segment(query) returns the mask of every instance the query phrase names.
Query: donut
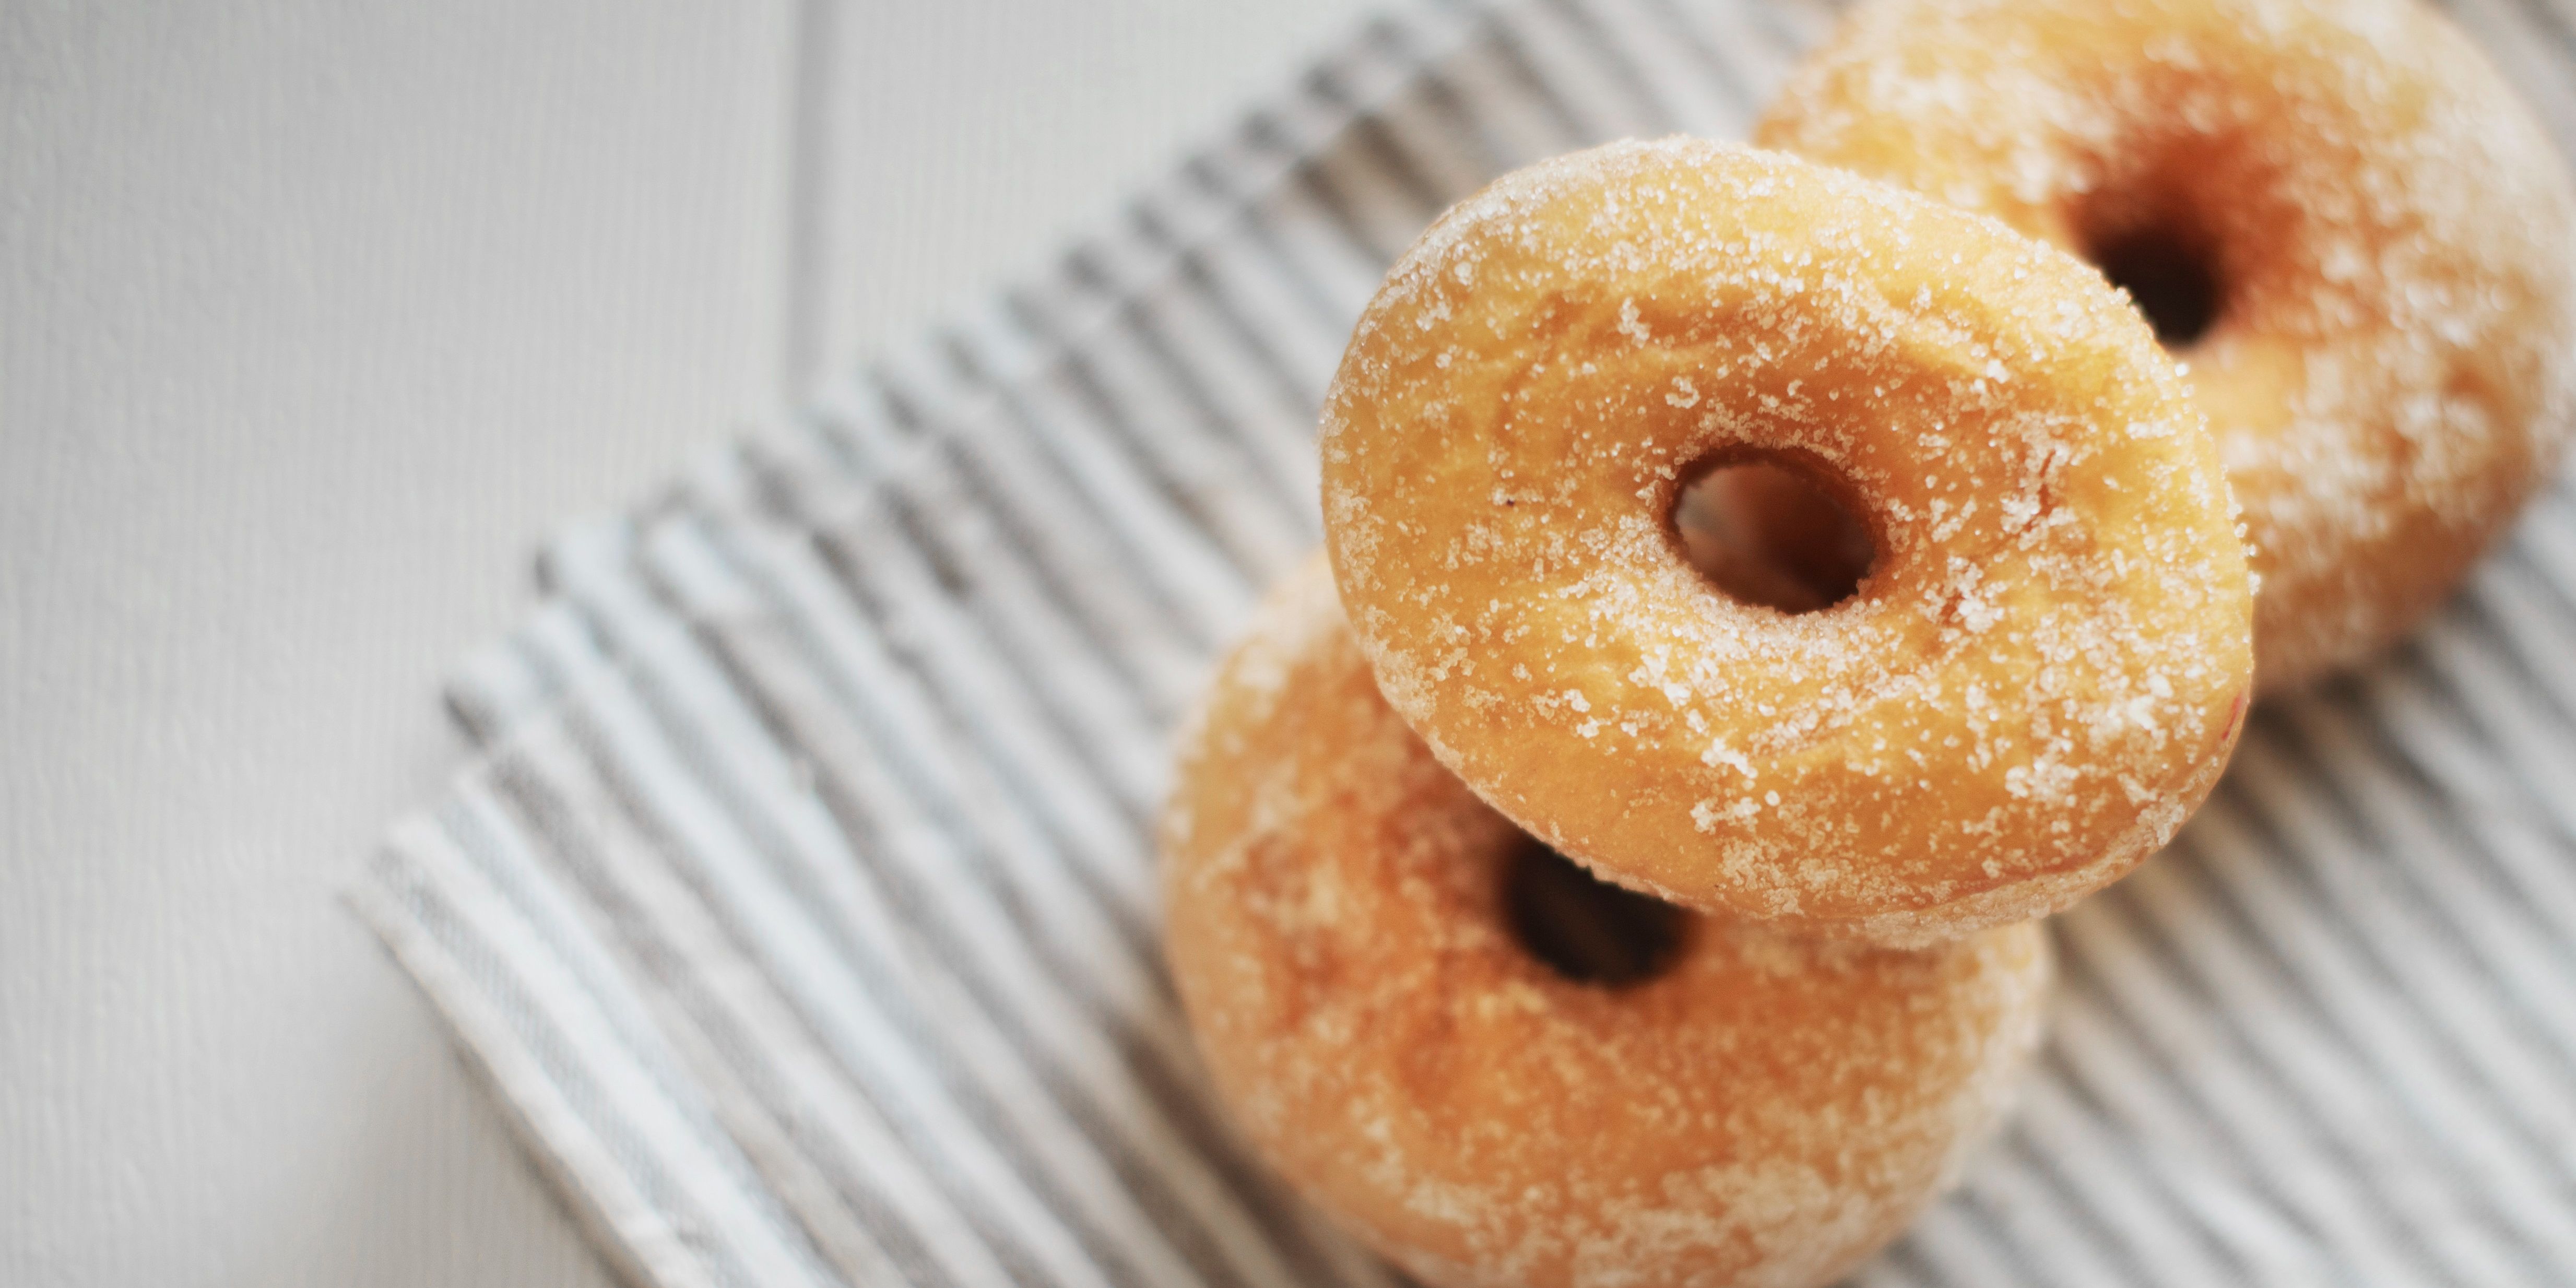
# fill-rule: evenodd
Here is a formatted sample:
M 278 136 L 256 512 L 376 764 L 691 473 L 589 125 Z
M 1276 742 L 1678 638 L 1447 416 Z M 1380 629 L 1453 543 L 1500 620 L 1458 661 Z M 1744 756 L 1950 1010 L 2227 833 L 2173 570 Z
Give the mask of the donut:
M 1908 1225 L 1999 1117 L 2039 1038 L 2052 959 L 2044 932 L 2025 923 L 1914 951 L 1795 937 L 1758 925 L 1704 917 L 1602 884 L 1538 846 L 1445 770 L 1384 700 L 1340 612 L 1329 573 L 1315 560 L 1271 595 L 1185 733 L 1161 834 L 1168 962 L 1227 1117 L 1293 1185 L 1431 1288 L 1628 1284 L 1813 1286 L 1829 1282 Z M 1574 907 L 1558 950 L 1590 940 L 1589 978 L 1573 977 L 1528 946 L 1551 898 Z M 1585 922 L 1582 888 L 1664 914 L 1659 933 L 1622 938 L 1615 915 Z
M 2216 433 L 2254 548 L 2258 681 L 2277 693 L 2366 658 L 2403 634 L 2440 602 L 2552 472 L 2576 401 L 2575 189 L 2548 136 L 2464 35 L 2414 0 L 1881 0 L 1853 11 L 1835 38 L 1797 72 L 1757 128 L 1758 141 L 1986 213 L 2098 263 L 2155 317 Z
M 2205 424 L 2143 321 L 2089 266 L 1987 219 L 1783 155 L 1676 139 L 1611 145 L 1515 172 L 1447 213 L 1400 260 L 1360 321 L 1321 414 L 1322 502 L 1327 547 L 1351 622 L 1389 701 L 1449 769 L 1521 827 L 1607 878 L 1680 904 L 1799 930 L 1909 945 L 2042 915 L 2112 880 L 2167 840 L 2216 779 L 2237 733 L 2251 680 L 2249 577 L 2222 470 Z M 1861 522 L 1873 549 L 1850 597 L 1802 614 L 1732 596 L 1690 567 L 1673 516 L 1676 497 L 1705 472 L 1751 462 L 1797 475 Z

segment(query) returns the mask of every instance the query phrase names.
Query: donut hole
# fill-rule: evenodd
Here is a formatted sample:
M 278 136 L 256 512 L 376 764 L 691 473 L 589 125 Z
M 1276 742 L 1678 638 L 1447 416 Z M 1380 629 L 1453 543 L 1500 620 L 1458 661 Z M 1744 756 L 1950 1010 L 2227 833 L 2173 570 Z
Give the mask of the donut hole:
M 1676 961 L 1687 924 L 1686 913 L 1673 904 L 1605 882 L 1537 839 L 1524 835 L 1509 863 L 1505 877 L 1505 904 L 1512 932 L 1527 951 L 1567 980 L 1611 988 L 1640 984 L 1659 975 Z
M 1791 614 L 1819 611 L 1851 598 L 1874 564 L 1875 547 L 1869 526 L 1808 468 L 1772 459 L 1721 460 L 1703 467 L 1680 491 L 1670 520 L 1686 559 L 1710 584 L 1734 599 Z
M 2159 341 L 2169 350 L 2185 349 L 2200 340 L 2217 321 L 2222 305 L 2221 282 L 2207 241 L 2167 219 L 2110 230 L 2093 239 L 2088 256 L 2112 284 L 2126 292 L 2148 321 Z

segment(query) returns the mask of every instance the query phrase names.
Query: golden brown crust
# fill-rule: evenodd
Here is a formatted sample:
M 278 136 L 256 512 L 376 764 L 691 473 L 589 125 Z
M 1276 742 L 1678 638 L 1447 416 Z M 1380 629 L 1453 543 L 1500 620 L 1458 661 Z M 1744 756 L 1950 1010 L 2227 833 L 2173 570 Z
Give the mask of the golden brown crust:
M 1379 695 L 1318 560 L 1274 595 L 1252 637 L 1227 661 L 1185 742 L 1163 836 L 1170 962 L 1217 1085 L 1242 1129 L 1296 1185 L 1349 1220 L 1380 1250 L 1431 1285 L 1820 1285 L 1902 1230 L 1993 1120 L 2038 1037 L 2050 961 L 2037 925 L 2009 926 L 1918 953 L 1791 938 L 1739 923 L 1697 922 L 1667 973 L 1619 992 L 1563 980 L 1517 945 L 1500 910 L 1503 860 L 1522 838 L 1436 762 Z
M 2387 645 L 2438 604 L 2552 470 L 2576 400 L 2575 188 L 2540 127 L 2466 38 L 2416 0 L 1879 0 L 1856 10 L 1835 40 L 1796 75 L 1757 129 L 1757 140 L 1999 217 L 2023 231 L 2077 251 L 2151 227 L 2205 258 L 2222 300 L 2214 326 L 2182 352 L 2246 513 L 2260 577 L 2255 648 L 2262 688 L 2274 692 L 2359 660 Z
M 2135 314 L 2084 265 L 1981 218 L 1776 154 L 1673 140 L 1599 148 L 1515 173 L 1449 213 L 1401 260 L 1361 321 L 1327 402 L 1322 441 L 1326 536 L 1342 595 L 1388 699 L 1450 768 L 1514 821 L 1608 877 L 1692 907 L 1891 943 L 1917 943 L 2050 912 L 2116 877 L 2169 837 L 2218 775 L 2250 682 L 2248 577 L 2216 454 L 2176 375 Z M 1685 563 L 1668 514 L 1693 465 L 1742 450 L 1798 461 L 1868 518 L 1879 557 L 1856 597 L 1822 612 L 1791 616 L 1720 596 Z

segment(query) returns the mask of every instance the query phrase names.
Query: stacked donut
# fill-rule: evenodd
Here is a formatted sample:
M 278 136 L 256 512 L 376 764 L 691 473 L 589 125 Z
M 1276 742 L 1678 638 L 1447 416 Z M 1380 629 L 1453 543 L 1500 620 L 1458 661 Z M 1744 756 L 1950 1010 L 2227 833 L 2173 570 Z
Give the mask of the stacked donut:
M 1355 331 L 1322 417 L 1326 553 L 1275 591 L 1186 731 L 1164 830 L 1169 957 L 1218 1092 L 1271 1163 L 1408 1272 L 1432 1285 L 1823 1284 L 1899 1233 L 1997 1117 L 2040 1035 L 2051 956 L 2037 919 L 2112 881 L 2169 839 L 2222 771 L 2257 680 L 2282 685 L 2359 654 L 2431 603 L 2535 482 L 2569 398 L 2568 181 L 2455 36 L 2407 3 L 1895 1 L 1864 10 L 1782 101 L 1762 135 L 1960 202 L 1952 205 L 1792 156 L 1686 140 L 1618 144 L 1518 171 L 1446 214 L 1397 264 Z M 2074 253 L 2161 239 L 2183 246 L 2219 285 L 2182 367 L 2135 301 Z M 2356 120 L 2381 133 L 2361 174 L 2487 183 L 2487 202 L 2375 180 L 2339 195 L 2304 173 L 2308 129 L 2363 147 Z M 2219 156 L 2262 217 L 2201 208 L 2130 173 L 2206 176 Z M 2058 86 L 2052 128 L 1951 97 L 2014 76 Z M 2263 135 L 2219 75 L 2258 77 L 2243 99 L 2299 99 Z M 2316 246 L 2240 245 L 2308 210 Z M 2257 249 L 2313 267 L 2305 286 L 2264 277 Z M 2294 71 L 2258 74 L 2247 51 L 2268 46 Z

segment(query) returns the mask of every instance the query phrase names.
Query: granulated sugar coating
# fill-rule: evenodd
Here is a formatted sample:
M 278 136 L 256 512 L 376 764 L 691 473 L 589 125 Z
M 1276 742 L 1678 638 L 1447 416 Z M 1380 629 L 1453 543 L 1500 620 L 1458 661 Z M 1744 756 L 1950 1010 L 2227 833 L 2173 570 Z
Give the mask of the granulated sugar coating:
M 2133 310 L 2086 265 L 1984 218 L 1780 155 L 1671 139 L 1598 148 L 1512 174 L 1444 216 L 1403 258 L 1363 317 L 1325 406 L 1322 441 L 1326 538 L 1343 599 L 1388 699 L 1448 766 L 1512 820 L 1611 879 L 1701 909 L 1894 943 L 1918 943 L 2056 910 L 2113 879 L 2171 836 L 2223 768 L 2251 684 L 2246 560 L 2217 453 L 2174 368 Z M 1746 456 L 1784 462 L 1814 477 L 1869 523 L 1878 558 L 1854 597 L 1795 617 L 1725 597 L 1687 566 L 1669 518 L 1677 489 L 1696 466 Z
M 2024 923 L 1914 952 L 1789 937 L 1740 923 L 1692 921 L 1663 973 L 1617 990 L 1565 980 L 1517 944 L 1504 913 L 1505 866 L 1524 838 L 1440 766 L 1381 697 L 1318 560 L 1275 593 L 1185 736 L 1163 837 L 1168 947 L 1175 976 L 1216 1083 L 1239 1126 L 1295 1185 L 1339 1214 L 1400 1266 L 1432 1286 L 1814 1288 L 1903 1230 L 2000 1114 L 2038 1039 L 2050 967 L 2045 933 Z
M 2464 36 L 2416 0 L 1889 0 L 1864 6 L 1787 88 L 1756 133 L 1760 141 L 1994 215 L 2033 235 L 2107 261 L 2142 237 L 2189 258 L 2215 291 L 2213 324 L 2178 353 L 2217 436 L 2256 550 L 2258 667 L 2270 692 L 2359 660 L 2397 638 L 2437 604 L 2551 472 L 2576 403 L 2576 277 L 2570 277 L 2576 206 L 2566 169 L 2538 125 Z

